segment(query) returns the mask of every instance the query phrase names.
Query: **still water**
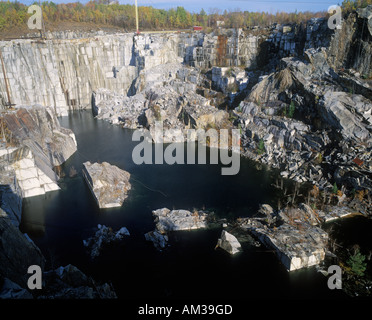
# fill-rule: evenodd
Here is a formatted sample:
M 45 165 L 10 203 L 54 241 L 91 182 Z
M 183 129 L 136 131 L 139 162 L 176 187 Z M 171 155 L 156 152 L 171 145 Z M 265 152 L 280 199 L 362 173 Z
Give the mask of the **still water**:
M 61 190 L 44 196 L 24 200 L 22 229 L 30 235 L 54 268 L 72 263 L 94 279 L 112 283 L 119 297 L 124 299 L 179 298 L 227 299 L 310 298 L 331 298 L 340 297 L 340 292 L 328 290 L 327 279 L 313 268 L 288 273 L 270 250 L 244 243 L 243 252 L 232 257 L 223 251 L 214 249 L 223 228 L 173 233 L 170 239 L 170 247 L 162 252 L 157 251 L 150 242 L 145 241 L 144 234 L 155 229 L 152 210 L 165 207 L 172 209 L 206 209 L 214 211 L 219 218 L 231 219 L 255 215 L 260 204 L 267 203 L 275 206 L 280 195 L 272 185 L 277 176 L 277 172 L 264 168 L 257 168 L 256 164 L 246 159 L 242 159 L 240 173 L 235 176 L 221 176 L 221 165 L 135 165 L 132 160 L 132 150 L 138 142 L 132 142 L 132 132 L 93 118 L 91 112 L 75 112 L 60 120 L 62 125 L 74 131 L 78 145 L 78 151 L 62 166 L 67 176 L 60 181 Z M 132 189 L 129 197 L 120 209 L 99 210 L 81 174 L 82 163 L 87 162 L 108 162 L 130 172 L 132 176 Z M 106 249 L 97 260 L 91 261 L 83 245 L 83 240 L 93 235 L 98 224 L 104 224 L 117 230 L 125 225 L 132 234 L 122 245 Z M 68 173 L 72 165 L 79 174 L 71 179 Z

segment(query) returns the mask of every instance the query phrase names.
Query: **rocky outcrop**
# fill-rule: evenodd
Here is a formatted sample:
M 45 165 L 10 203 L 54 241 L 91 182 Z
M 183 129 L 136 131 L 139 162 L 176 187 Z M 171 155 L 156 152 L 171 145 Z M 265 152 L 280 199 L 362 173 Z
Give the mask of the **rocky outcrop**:
M 117 296 L 112 286 L 107 283 L 101 285 L 86 275 L 76 267 L 72 265 L 68 265 L 64 267 L 60 267 L 55 270 L 45 272 L 43 276 L 45 285 L 42 291 L 37 296 L 38 299 L 116 299 Z
M 90 251 L 90 255 L 92 259 L 97 258 L 100 254 L 103 247 L 111 243 L 119 242 L 123 240 L 126 236 L 130 236 L 129 231 L 124 227 L 119 230 L 115 232 L 110 228 L 103 225 L 98 225 L 98 229 L 94 236 L 88 239 L 83 241 L 84 246 Z
M 34 298 L 47 299 L 95 299 L 100 298 L 109 299 L 116 298 L 116 294 L 112 287 L 108 284 L 98 284 L 91 278 L 87 276 L 74 266 L 70 265 L 50 271 L 45 270 L 46 261 L 40 250 L 28 236 L 21 233 L 0 208 L 0 299 L 30 299 Z M 42 271 L 42 289 L 34 291 L 29 291 L 27 284 L 29 277 L 32 275 L 28 273 L 29 266 L 38 265 Z M 127 234 L 127 230 L 121 229 L 116 233 L 115 237 L 120 238 Z
M 353 170 L 359 172 L 359 183 L 351 179 L 347 182 L 348 174 L 342 179 L 344 183 L 360 188 L 370 185 L 370 169 L 364 167 L 364 175 L 360 173 L 360 169 L 353 165 L 353 160 L 360 159 L 367 162 L 368 157 L 372 144 L 372 136 L 370 112 L 371 101 L 367 97 L 367 85 L 363 86 L 364 90 L 359 91 L 365 95 L 345 92 L 344 83 L 328 63 L 327 58 L 326 48 L 305 50 L 306 60 L 301 60 L 297 58 L 282 58 L 280 65 L 280 70 L 264 78 L 253 89 L 245 101 L 236 110 L 239 124 L 242 129 L 242 141 L 245 155 L 278 168 L 282 171 L 282 177 L 293 179 L 299 182 L 310 181 L 324 189 L 332 187 L 327 176 L 331 169 L 331 176 L 336 177 L 337 166 L 331 164 L 336 162 L 343 167 L 353 166 Z M 343 156 L 344 161 L 335 155 L 339 155 L 347 149 L 354 151 L 349 156 Z
M 16 283 L 12 281 L 7 278 L 2 278 L 4 279 L 0 279 L 0 299 L 33 299 L 33 297 L 31 293 L 25 289 L 20 286 Z
M 158 250 L 162 250 L 166 248 L 169 240 L 168 233 L 175 231 L 187 231 L 199 229 L 203 228 L 207 228 L 208 224 L 208 219 L 209 217 L 207 213 L 200 211 L 196 211 L 192 212 L 185 210 L 170 210 L 166 208 L 155 210 L 152 212 L 155 217 L 156 229 L 152 231 L 145 234 L 146 241 L 151 241 Z
M 343 22 L 341 30 L 337 30 L 332 36 L 330 44 L 327 51 L 328 61 L 335 70 L 344 69 L 353 69 L 357 71 L 362 75 L 370 77 L 372 70 L 372 62 L 371 58 L 372 54 L 372 44 L 371 46 L 372 35 L 369 31 L 370 20 L 367 16 L 371 9 L 371 5 L 368 9 L 360 10 L 356 13 L 351 13 Z
M 365 21 L 363 22 L 367 24 L 370 35 L 372 36 L 372 5 L 370 5 L 365 8 L 361 8 L 357 10 L 357 11 L 359 18 L 365 19 Z
M 154 131 L 156 122 L 162 122 L 164 130 L 170 129 L 183 131 L 188 128 L 205 129 L 213 127 L 217 129 L 231 126 L 228 121 L 228 113 L 218 109 L 210 105 L 210 100 L 196 93 L 196 85 L 200 82 L 197 77 L 193 75 L 196 70 L 177 64 L 164 65 L 160 68 L 156 67 L 150 78 L 144 75 L 143 84 L 138 86 L 137 94 L 129 97 L 116 94 L 105 89 L 100 89 L 93 93 L 93 111 L 98 119 L 106 120 L 114 124 L 118 124 L 124 127 L 133 129 L 140 128 L 147 128 L 151 132 L 155 143 L 156 141 Z M 167 143 L 173 141 L 174 137 L 164 137 L 163 142 Z M 184 134 L 186 138 L 186 132 Z
M 1 174 L 0 179 L 0 206 L 3 211 L 1 215 L 7 217 L 17 228 L 21 221 L 23 192 L 19 186 L 17 180 L 15 176 L 15 172 L 13 168 L 9 168 L 9 159 L 15 158 L 19 158 L 18 153 L 22 153 L 22 149 L 17 148 L 13 148 L 4 146 L 0 151 L 0 170 Z
M 196 211 L 193 213 L 189 211 L 185 210 L 170 210 L 166 208 L 155 210 L 151 213 L 157 218 L 155 219 L 156 225 L 156 229 L 161 233 L 166 233 L 172 231 L 191 230 L 203 228 L 207 228 L 207 218 L 209 216 L 205 213 Z
M 242 228 L 250 232 L 258 238 L 261 243 L 274 250 L 279 259 L 289 272 L 291 271 L 316 265 L 320 263 L 324 260 L 327 248 L 328 234 L 324 231 L 312 223 L 309 223 L 313 214 L 305 207 L 297 209 L 288 209 L 284 211 L 280 211 L 276 214 L 271 210 L 270 224 L 267 218 L 254 218 L 240 219 L 239 223 Z
M 77 149 L 77 145 L 75 137 L 72 131 L 61 127 L 54 113 L 51 109 L 39 106 L 32 107 L 22 107 L 18 108 L 14 111 L 8 111 L 2 114 L 1 120 L 3 125 L 4 135 L 8 145 L 3 147 L 0 156 L 5 170 L 9 172 L 12 177 L 16 179 L 15 183 L 20 189 L 19 197 L 30 197 L 44 194 L 50 191 L 59 190 L 57 182 L 59 178 L 55 172 L 54 168 L 64 163 Z
M 152 242 L 156 249 L 157 249 L 160 251 L 166 248 L 168 244 L 169 238 L 167 234 L 162 234 L 159 232 L 155 230 L 156 231 L 151 231 L 145 234 L 145 239 L 148 241 Z
M 53 107 L 57 115 L 67 115 L 67 110 L 90 107 L 90 98 L 92 90 L 99 87 L 104 87 L 126 93 L 136 75 L 136 67 L 131 65 L 133 44 L 133 35 L 97 36 L 86 39 L 63 40 L 57 39 L 37 43 L 31 40 L 17 40 L 0 43 L 2 51 L 10 89 L 12 102 L 19 105 L 30 105 L 37 104 Z M 0 87 L 1 96 L 5 97 L 5 88 L 1 82 Z M 115 79 L 113 69 L 114 67 L 119 70 Z
M 226 251 L 232 255 L 233 255 L 241 251 L 241 246 L 239 242 L 235 236 L 231 234 L 224 230 L 223 230 L 221 234 L 221 236 L 218 240 L 216 247 L 217 248 L 218 247 Z
M 42 270 L 44 269 L 45 259 L 38 247 L 16 228 L 7 217 L 2 217 L 3 212 L 0 208 L 0 276 L 8 279 L 24 289 L 27 285 L 27 281 L 30 275 L 27 273 L 30 266 L 35 265 L 40 266 Z
M 129 173 L 105 162 L 101 164 L 86 162 L 83 169 L 83 175 L 97 203 L 100 208 L 106 208 L 121 207 L 125 200 L 128 196 L 128 192 L 131 190 L 130 177 Z
M 366 122 L 370 126 L 372 125 L 371 110 L 371 102 L 358 95 L 351 96 L 344 92 L 338 92 L 328 91 L 324 93 L 320 106 L 319 112 L 325 123 L 333 127 L 334 129 L 339 130 L 345 140 L 353 140 L 356 142 L 363 142 L 370 143 L 372 140 L 372 130 L 366 126 Z
M 105 88 L 120 94 L 133 93 L 132 84 L 142 70 L 169 63 L 180 62 L 199 67 L 241 65 L 249 66 L 254 64 L 258 50 L 259 37 L 253 36 L 245 36 L 242 30 L 228 30 L 221 32 L 226 34 L 218 34 L 207 35 L 202 33 L 154 34 L 116 34 L 108 35 L 104 34 L 88 35 L 73 35 L 69 33 L 54 35 L 54 39 L 43 41 L 22 40 L 4 41 L 0 42 L 2 52 L 9 85 L 12 102 L 18 105 L 28 105 L 39 104 L 45 106 L 52 106 L 57 115 L 66 115 L 68 110 L 80 108 L 89 108 L 91 93 L 99 88 Z M 1 80 L 0 84 L 1 104 L 6 105 L 6 92 L 5 85 Z M 221 50 L 221 44 L 227 50 Z

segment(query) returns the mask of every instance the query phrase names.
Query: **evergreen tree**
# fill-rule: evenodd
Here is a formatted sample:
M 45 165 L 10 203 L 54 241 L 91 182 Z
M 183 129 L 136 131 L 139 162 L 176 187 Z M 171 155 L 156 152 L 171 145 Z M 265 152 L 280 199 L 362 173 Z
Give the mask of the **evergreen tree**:
M 367 267 L 367 264 L 363 261 L 365 261 L 366 257 L 360 253 L 359 249 L 357 249 L 353 255 L 347 260 L 347 264 L 351 267 L 351 271 L 356 275 L 361 277 L 364 276 L 364 273 Z

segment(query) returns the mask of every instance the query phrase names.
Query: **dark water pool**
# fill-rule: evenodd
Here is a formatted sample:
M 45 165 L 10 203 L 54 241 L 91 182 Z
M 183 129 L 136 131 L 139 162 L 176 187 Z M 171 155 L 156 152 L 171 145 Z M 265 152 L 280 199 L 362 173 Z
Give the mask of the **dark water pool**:
M 242 158 L 240 174 L 233 176 L 221 176 L 221 165 L 135 165 L 132 160 L 132 151 L 137 142 L 132 142 L 132 131 L 113 126 L 103 121 L 95 120 L 90 112 L 76 112 L 61 120 L 62 125 L 73 130 L 76 135 L 79 151 L 62 167 L 68 176 L 60 181 L 61 191 L 25 200 L 24 204 L 22 225 L 23 231 L 28 233 L 55 267 L 71 263 L 98 280 L 111 281 L 121 299 L 179 298 L 229 299 L 272 298 L 329 298 L 340 297 L 340 293 L 328 289 L 326 278 L 319 273 L 314 268 L 288 273 L 271 251 L 245 244 L 243 252 L 233 257 L 222 251 L 214 249 L 222 229 L 217 229 L 174 233 L 171 238 L 170 246 L 165 252 L 158 252 L 151 243 L 145 241 L 144 234 L 154 229 L 152 210 L 164 207 L 182 209 L 204 208 L 214 210 L 218 216 L 230 219 L 256 214 L 259 204 L 266 203 L 275 206 L 280 195 L 272 186 L 277 174 L 264 167 L 258 170 L 253 162 Z M 99 210 L 81 175 L 82 162 L 108 162 L 132 173 L 132 190 L 128 199 L 121 209 Z M 92 262 L 84 249 L 82 241 L 92 235 L 98 223 L 117 229 L 126 226 L 132 235 L 122 246 L 107 249 L 98 260 Z M 68 173 L 71 166 L 75 167 L 79 173 L 77 177 L 69 178 Z

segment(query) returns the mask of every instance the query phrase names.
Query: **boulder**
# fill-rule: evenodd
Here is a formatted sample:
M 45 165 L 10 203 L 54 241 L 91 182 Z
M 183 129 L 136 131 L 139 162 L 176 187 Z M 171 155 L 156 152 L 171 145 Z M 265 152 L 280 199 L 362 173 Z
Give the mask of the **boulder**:
M 189 230 L 195 229 L 206 228 L 207 226 L 207 219 L 208 215 L 205 213 L 196 211 L 193 213 L 189 211 L 185 210 L 170 210 L 166 208 L 162 208 L 164 209 L 159 209 L 152 212 L 155 217 L 156 215 L 156 228 L 161 234 L 165 234 L 170 231 Z
M 128 192 L 131 190 L 130 177 L 129 173 L 117 167 L 106 162 L 102 163 L 103 164 L 86 162 L 83 168 L 83 175 L 87 183 L 95 198 L 97 203 L 100 208 L 106 208 L 121 207 L 123 203 L 128 196 Z
M 106 283 L 102 284 L 98 284 L 91 278 L 86 275 L 76 267 L 72 265 L 68 265 L 64 267 L 60 267 L 55 270 L 49 271 L 44 273 L 43 277 L 45 284 L 42 291 L 39 294 L 37 298 L 42 299 L 115 299 L 117 296 L 112 286 Z
M 247 230 L 257 237 L 262 244 L 269 248 L 274 250 L 279 259 L 288 271 L 292 271 L 320 264 L 324 259 L 327 246 L 328 234 L 318 227 L 305 223 L 300 222 L 298 225 L 292 221 L 288 220 L 283 224 L 277 227 L 269 227 L 257 219 L 253 219 L 249 218 L 244 220 L 241 224 L 242 228 Z
M 158 250 L 162 250 L 165 249 L 168 243 L 168 237 L 166 234 L 162 234 L 155 230 L 156 231 L 152 231 L 145 234 L 145 238 L 147 241 L 151 241 Z
M 0 279 L 0 299 L 33 299 L 33 297 L 31 293 L 17 284 L 10 280 L 6 278 L 2 279 Z
M 119 230 L 120 231 L 115 232 L 110 228 L 106 226 L 102 225 L 98 225 L 98 229 L 93 237 L 83 241 L 84 246 L 89 249 L 91 258 L 93 259 L 99 256 L 104 246 L 113 243 L 122 241 L 126 237 L 130 235 L 129 231 L 124 227 Z
M 233 255 L 241 251 L 241 246 L 239 242 L 236 237 L 224 230 L 223 230 L 221 234 L 221 236 L 217 243 L 217 247 L 219 247 L 223 249 L 232 255 Z

